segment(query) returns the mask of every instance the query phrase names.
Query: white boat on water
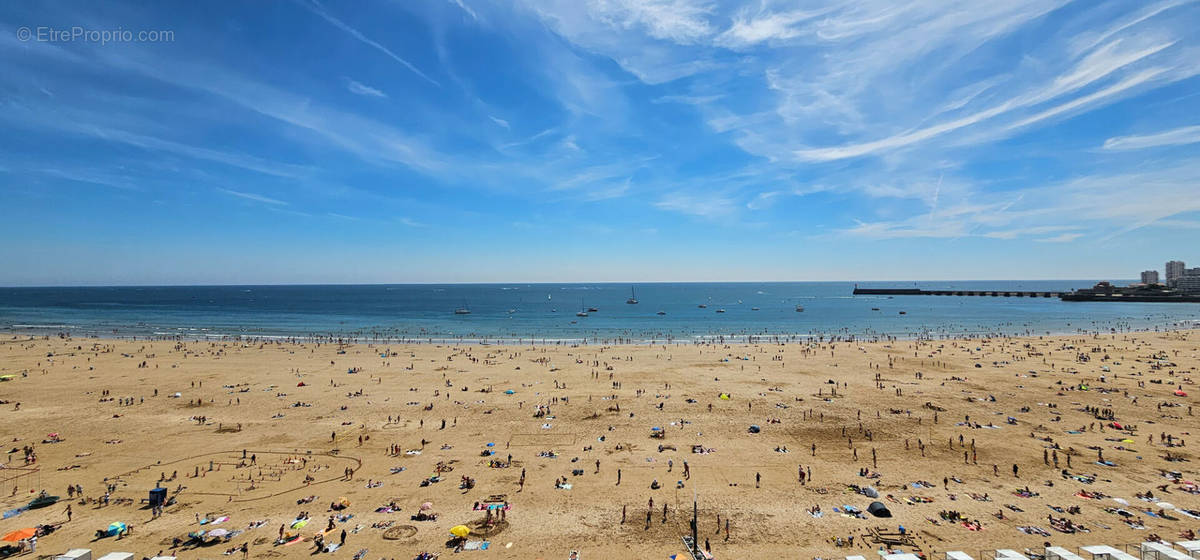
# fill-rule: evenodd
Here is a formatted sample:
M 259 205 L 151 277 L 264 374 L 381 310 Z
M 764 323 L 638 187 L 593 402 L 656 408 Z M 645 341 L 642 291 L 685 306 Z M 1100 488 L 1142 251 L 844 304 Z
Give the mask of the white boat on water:
M 801 305 L 796 305 L 795 307 L 795 311 L 798 312 L 802 312 L 804 311 L 804 307 Z
M 633 288 L 631 286 L 631 296 L 626 300 L 626 304 L 638 304 L 639 302 L 636 298 L 636 294 Z

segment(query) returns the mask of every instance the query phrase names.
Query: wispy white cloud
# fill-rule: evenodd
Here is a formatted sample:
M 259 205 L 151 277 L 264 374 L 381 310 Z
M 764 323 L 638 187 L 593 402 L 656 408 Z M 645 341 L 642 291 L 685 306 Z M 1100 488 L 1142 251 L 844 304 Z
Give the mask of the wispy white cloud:
M 216 190 L 225 194 L 253 201 L 272 205 L 285 206 L 289 205 L 289 203 L 281 200 L 253 193 L 244 192 L 221 188 L 217 188 Z
M 498 125 L 506 129 L 510 129 L 510 125 L 508 121 L 494 116 L 489 115 L 489 119 Z
M 479 17 L 477 13 L 464 2 L 464 0 L 448 0 L 457 6 L 474 20 L 478 21 Z
M 347 89 L 352 93 L 359 95 L 383 98 L 389 97 L 384 92 L 376 88 L 372 87 L 351 79 L 347 79 Z
M 1074 241 L 1085 235 L 1081 233 L 1065 233 L 1052 237 L 1035 239 L 1036 242 L 1051 243 L 1065 243 Z
M 778 191 L 770 191 L 757 194 L 753 199 L 746 203 L 746 207 L 751 210 L 760 210 L 768 208 L 773 204 L 776 199 L 785 193 Z
M 1170 146 L 1196 143 L 1200 142 L 1200 126 L 1186 126 L 1153 134 L 1113 137 L 1106 140 L 1103 145 L 1104 150 L 1134 150 L 1165 146 Z
M 622 181 L 591 190 L 584 194 L 584 199 L 590 201 L 598 201 L 619 198 L 623 196 L 629 192 L 631 185 L 632 178 L 630 177 Z
M 727 217 L 736 213 L 738 205 L 736 201 L 729 197 L 714 193 L 701 194 L 677 191 L 664 194 L 660 199 L 655 202 L 654 206 L 660 209 L 710 219 Z
M 810 20 L 830 12 L 830 8 L 809 11 L 799 10 L 751 14 L 741 14 L 735 18 L 733 24 L 715 39 L 716 44 L 733 48 L 745 47 L 764 42 L 792 39 L 806 34 L 808 30 L 798 28 L 797 24 Z
M 347 33 L 357 40 L 396 61 L 415 74 L 435 85 L 441 86 L 437 81 L 427 75 L 411 63 L 378 42 L 366 36 L 358 30 L 332 15 L 316 0 L 296 0 L 313 13 L 317 15 L 339 29 Z
M 708 20 L 711 10 L 710 3 L 693 0 L 586 0 L 586 6 L 591 16 L 617 29 L 641 28 L 649 36 L 685 44 L 696 42 L 713 34 L 715 30 Z
M 1019 191 L 999 192 L 970 191 L 966 201 L 940 207 L 936 219 L 930 220 L 924 212 L 912 212 L 898 219 L 861 220 L 839 232 L 845 235 L 871 239 L 980 237 L 1004 240 L 1035 238 L 1048 242 L 1067 242 L 1095 232 L 1098 240 L 1105 240 L 1166 221 L 1171 218 L 1200 211 L 1200 199 L 1192 194 L 1194 179 L 1200 172 L 1200 165 L 1192 161 L 1132 171 L 1083 176 L 1066 181 L 1032 185 Z M 1131 185 L 1138 185 L 1138 197 L 1129 196 Z M 1060 234 L 1052 237 L 1037 237 L 1051 233 Z

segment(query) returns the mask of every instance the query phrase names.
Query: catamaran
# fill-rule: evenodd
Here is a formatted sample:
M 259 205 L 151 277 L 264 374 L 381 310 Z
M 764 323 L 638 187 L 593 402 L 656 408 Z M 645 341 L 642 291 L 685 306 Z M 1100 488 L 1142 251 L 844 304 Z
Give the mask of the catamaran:
M 638 304 L 639 302 L 636 298 L 636 294 L 634 290 L 635 289 L 631 287 L 631 294 L 630 298 L 627 299 L 626 304 Z

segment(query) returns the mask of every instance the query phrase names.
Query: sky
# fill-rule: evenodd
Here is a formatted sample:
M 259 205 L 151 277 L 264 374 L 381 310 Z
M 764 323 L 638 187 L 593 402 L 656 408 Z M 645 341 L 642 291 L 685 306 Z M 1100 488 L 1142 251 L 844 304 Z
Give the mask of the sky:
M 0 11 L 0 285 L 88 285 L 455 282 L 1055 279 L 1130 279 L 1171 259 L 1200 262 L 1200 14 L 1200 1 L 945 1 L 493 0 L 266 0 L 259 2 L 2 2 Z

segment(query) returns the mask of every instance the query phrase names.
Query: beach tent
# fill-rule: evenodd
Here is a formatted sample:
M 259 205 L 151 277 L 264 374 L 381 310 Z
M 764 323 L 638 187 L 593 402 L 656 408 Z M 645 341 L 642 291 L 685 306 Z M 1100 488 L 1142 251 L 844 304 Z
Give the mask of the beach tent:
M 427 511 L 431 509 L 433 504 L 430 502 L 425 502 L 419 507 L 420 511 Z
M 761 429 L 758 425 L 752 425 L 748 428 L 749 433 L 760 433 Z
M 149 490 L 149 495 L 148 502 L 151 507 L 157 507 L 166 504 L 168 488 L 158 487 Z
M 730 395 L 727 393 L 721 393 L 718 397 L 722 400 L 730 400 Z
M 862 493 L 868 497 L 877 498 L 879 497 L 879 492 L 874 488 L 869 486 L 862 489 Z
M 880 502 L 874 501 L 868 507 L 868 512 L 872 514 L 873 516 L 883 518 L 889 518 L 893 516 L 885 505 Z

